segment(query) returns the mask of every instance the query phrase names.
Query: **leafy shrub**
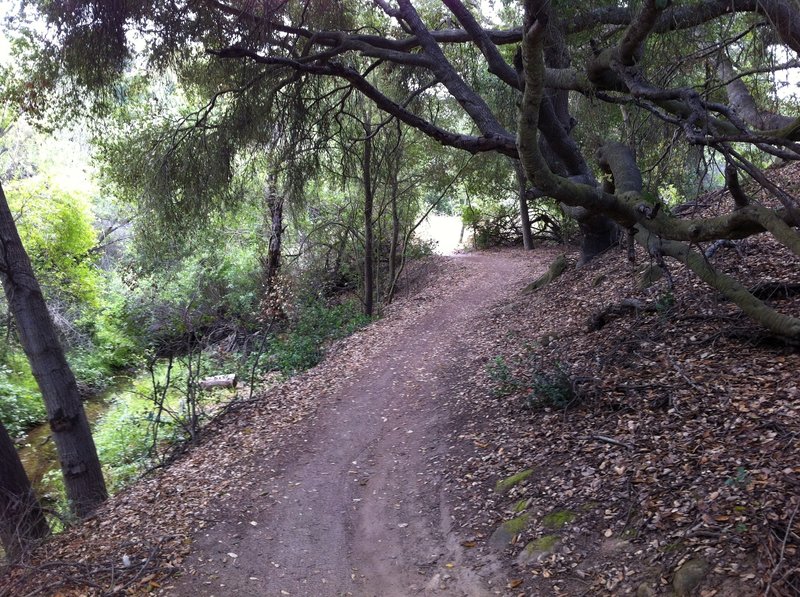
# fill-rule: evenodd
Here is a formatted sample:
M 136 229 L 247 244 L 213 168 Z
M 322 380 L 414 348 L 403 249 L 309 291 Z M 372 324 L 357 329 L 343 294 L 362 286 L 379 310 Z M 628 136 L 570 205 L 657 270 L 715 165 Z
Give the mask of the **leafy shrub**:
M 276 340 L 271 347 L 268 362 L 273 369 L 277 369 L 288 375 L 292 375 L 315 366 L 323 357 L 325 344 L 348 335 L 368 323 L 369 319 L 361 313 L 360 306 L 356 301 L 348 301 L 328 307 L 320 301 L 315 301 L 301 308 L 296 321 L 288 333 Z
M 505 360 L 502 356 L 496 356 L 486 367 L 487 374 L 494 385 L 493 390 L 493 394 L 497 398 L 513 394 L 519 390 L 521 386 L 520 380 L 513 376 L 509 367 Z
M 24 358 L 17 353 L 8 358 L 9 363 L 5 365 L 0 365 L 0 419 L 12 437 L 20 435 L 33 426 L 45 419 L 46 415 L 44 405 L 37 388 L 36 383 Z
M 548 408 L 565 409 L 576 405 L 579 401 L 579 396 L 575 391 L 573 383 L 568 374 L 558 363 L 552 372 L 547 373 L 539 371 L 535 372 L 532 379 L 530 391 L 526 397 L 526 405 L 531 409 Z
M 492 392 L 495 397 L 501 397 L 522 394 L 524 398 L 525 407 L 533 409 L 548 408 L 566 409 L 577 405 L 581 398 L 567 370 L 559 362 L 549 366 L 544 364 L 541 357 L 531 354 L 530 349 L 527 354 L 510 364 L 501 356 L 495 357 L 485 368 L 493 386 Z

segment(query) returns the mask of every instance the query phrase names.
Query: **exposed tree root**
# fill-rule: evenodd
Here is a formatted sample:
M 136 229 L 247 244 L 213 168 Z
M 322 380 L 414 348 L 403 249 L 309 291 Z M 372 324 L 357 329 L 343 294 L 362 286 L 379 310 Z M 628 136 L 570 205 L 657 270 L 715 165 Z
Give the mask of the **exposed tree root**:
M 549 267 L 546 273 L 524 288 L 524 292 L 528 293 L 537 291 L 559 277 L 567 268 L 567 261 L 566 257 L 563 253 L 553 261 Z

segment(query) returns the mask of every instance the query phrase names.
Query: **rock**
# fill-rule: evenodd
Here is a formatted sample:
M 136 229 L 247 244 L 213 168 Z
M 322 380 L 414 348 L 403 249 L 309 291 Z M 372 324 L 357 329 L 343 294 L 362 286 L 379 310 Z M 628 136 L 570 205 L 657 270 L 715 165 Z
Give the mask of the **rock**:
M 573 521 L 576 517 L 576 514 L 570 511 L 565 510 L 561 511 L 554 511 L 547 515 L 542 520 L 542 524 L 547 528 L 554 529 L 558 529 Z
M 533 474 L 533 469 L 526 469 L 508 478 L 497 481 L 495 488 L 495 492 L 500 493 L 505 493 L 518 484 L 526 479 Z
M 517 502 L 512 509 L 514 513 L 518 513 L 522 512 L 527 508 L 530 503 L 530 498 L 528 499 L 522 499 Z
M 675 592 L 678 597 L 683 597 L 688 596 L 699 586 L 705 575 L 709 567 L 708 563 L 701 558 L 694 558 L 687 561 L 675 571 L 672 584 Z
M 650 585 L 648 582 L 642 582 L 638 587 L 636 593 L 636 597 L 656 597 L 656 593 L 654 589 Z
M 518 565 L 525 565 L 534 562 L 539 562 L 553 552 L 559 544 L 559 538 L 557 535 L 545 535 L 534 541 L 528 543 L 518 555 L 516 560 Z
M 525 529 L 528 525 L 530 518 L 530 514 L 528 513 L 516 517 L 501 524 L 493 533 L 489 540 L 491 546 L 499 549 L 504 547 L 510 543 L 516 535 Z

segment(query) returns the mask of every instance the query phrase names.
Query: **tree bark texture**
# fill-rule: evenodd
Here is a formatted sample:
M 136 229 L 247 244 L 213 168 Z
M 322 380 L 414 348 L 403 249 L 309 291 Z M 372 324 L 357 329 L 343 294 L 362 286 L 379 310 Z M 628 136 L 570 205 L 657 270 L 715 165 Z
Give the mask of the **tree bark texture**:
M 389 283 L 389 290 L 387 294 L 387 302 L 391 303 L 396 286 L 397 277 L 399 262 L 399 257 L 398 253 L 400 244 L 401 224 L 398 201 L 398 165 L 395 161 L 391 167 L 390 179 L 391 189 L 390 193 L 392 224 L 389 259 L 389 271 L 388 275 Z
M 273 281 L 280 269 L 281 263 L 281 257 L 283 226 L 283 214 L 284 198 L 278 194 L 276 186 L 276 178 L 272 176 L 270 182 L 267 192 L 267 207 L 270 213 L 271 225 L 265 276 L 265 286 L 269 291 L 272 287 Z
M 44 400 L 49 424 L 57 450 L 70 508 L 77 517 L 84 517 L 108 497 L 100 464 L 74 376 L 67 362 L 30 261 L 21 241 L 1 185 L 0 186 L 0 277 L 10 310 L 14 317 L 20 341 Z
M 46 536 L 49 532 L 49 527 L 13 443 L 4 426 L 0 422 L 0 539 L 9 559 L 17 559 L 31 542 Z
M 373 215 L 374 197 L 372 181 L 372 126 L 368 115 L 364 123 L 365 140 L 362 168 L 364 191 L 364 274 L 364 314 L 372 317 L 374 309 L 373 295 L 374 291 L 374 280 L 373 257 L 374 250 L 373 231 Z
M 519 209 L 524 250 L 533 250 L 533 243 L 531 225 L 527 200 L 526 185 L 526 178 L 524 170 L 519 160 L 511 160 L 514 168 L 518 184 L 519 205 Z

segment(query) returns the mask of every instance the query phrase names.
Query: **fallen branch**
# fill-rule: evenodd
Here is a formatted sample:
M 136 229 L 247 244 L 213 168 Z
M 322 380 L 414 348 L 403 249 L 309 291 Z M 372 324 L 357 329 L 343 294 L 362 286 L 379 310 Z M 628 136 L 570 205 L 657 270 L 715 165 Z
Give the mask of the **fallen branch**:
M 635 299 L 624 299 L 619 303 L 605 307 L 605 308 L 590 315 L 588 322 L 588 331 L 596 331 L 601 329 L 613 320 L 631 314 L 636 314 L 642 312 L 654 312 L 658 310 L 655 304 L 648 303 Z
M 773 580 L 783 564 L 785 557 L 785 551 L 788 540 L 792 530 L 792 525 L 796 515 L 800 506 L 799 502 L 795 507 L 791 515 L 787 524 L 787 528 L 782 541 L 778 560 L 770 575 L 770 578 L 764 593 L 765 597 L 769 597 L 773 584 Z M 783 582 L 796 569 L 790 570 L 779 579 L 779 582 Z
M 610 437 L 602 435 L 593 435 L 586 438 L 621 447 L 632 450 L 636 447 L 632 444 L 620 441 Z

